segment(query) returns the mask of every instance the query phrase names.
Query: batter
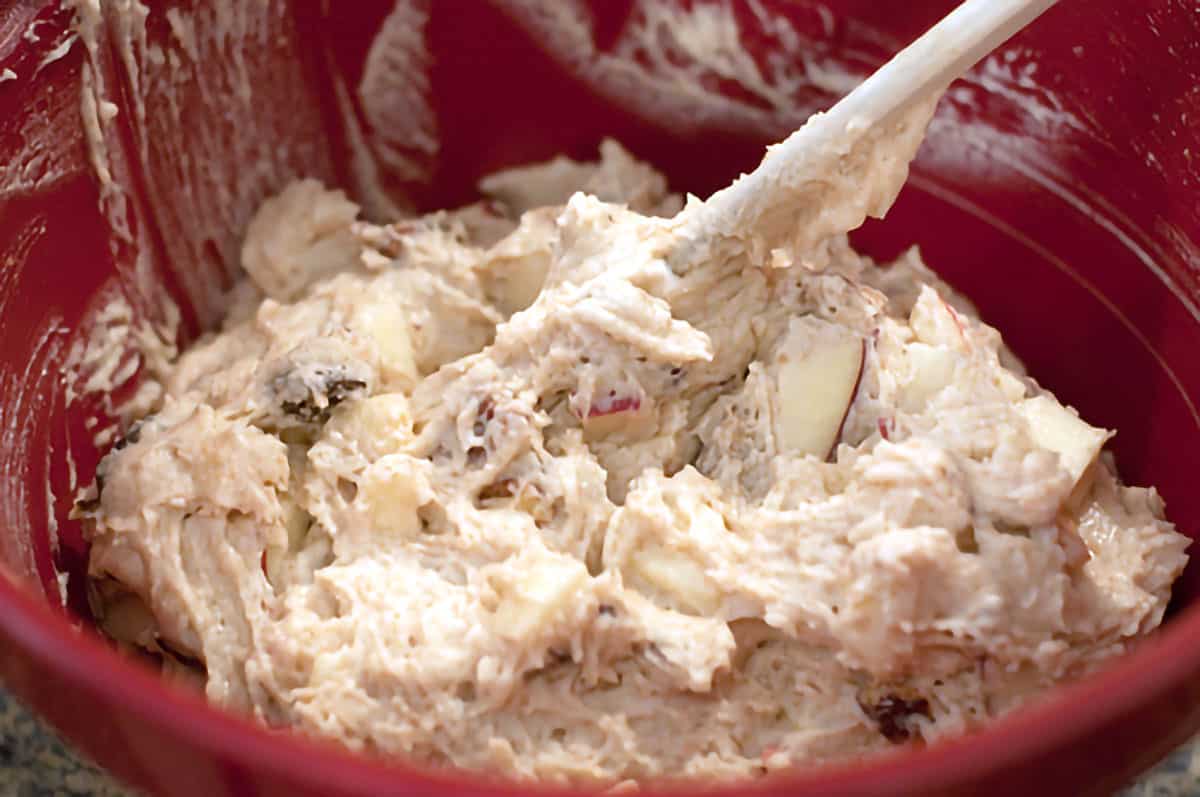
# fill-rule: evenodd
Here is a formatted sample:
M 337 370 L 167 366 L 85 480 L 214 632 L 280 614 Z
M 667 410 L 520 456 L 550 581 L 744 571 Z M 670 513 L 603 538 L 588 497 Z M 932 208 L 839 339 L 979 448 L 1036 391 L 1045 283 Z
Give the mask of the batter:
M 1157 626 L 1187 557 L 1155 491 L 1122 485 L 1103 446 L 1110 433 L 1090 426 L 1025 375 L 996 332 L 911 252 L 882 267 L 854 251 L 840 231 L 803 246 L 713 246 L 701 262 L 678 267 L 678 230 L 704 206 L 669 193 L 665 179 L 610 140 L 594 165 L 560 159 L 487 177 L 479 204 L 381 226 L 358 221 L 358 206 L 314 181 L 298 181 L 264 204 L 248 231 L 242 255 L 248 279 L 236 291 L 226 323 L 177 359 L 158 410 L 134 426 L 101 464 L 92 496 L 80 506 L 91 521 L 91 572 L 100 624 L 124 645 L 155 652 L 180 677 L 199 679 L 212 702 L 367 752 L 576 785 L 678 775 L 727 779 L 929 741 L 968 730 L 1104 663 Z

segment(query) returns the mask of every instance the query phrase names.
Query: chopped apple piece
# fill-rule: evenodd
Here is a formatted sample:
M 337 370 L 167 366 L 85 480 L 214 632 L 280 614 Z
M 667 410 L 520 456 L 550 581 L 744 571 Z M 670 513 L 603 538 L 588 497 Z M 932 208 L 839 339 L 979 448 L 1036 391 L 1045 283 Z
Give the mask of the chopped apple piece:
M 420 503 L 418 487 L 409 459 L 403 455 L 389 455 L 381 458 L 369 467 L 361 483 L 358 498 L 364 501 L 374 528 L 377 532 L 408 536 L 413 535 L 419 530 L 420 522 L 417 514 Z
M 283 503 L 284 524 L 288 534 L 288 550 L 299 550 L 302 545 L 309 529 L 312 519 L 304 509 L 294 501 L 286 499 Z
M 419 378 L 409 324 L 402 308 L 393 303 L 380 300 L 362 305 L 356 309 L 356 327 L 369 336 L 375 343 L 380 359 L 380 373 L 384 390 L 410 389 Z
M 996 384 L 1004 395 L 1010 400 L 1014 401 L 1019 400 L 1025 397 L 1027 390 L 1025 382 L 1016 375 L 1006 369 L 1002 369 L 997 372 L 996 379 Z
M 511 315 L 532 305 L 543 288 L 550 263 L 548 253 L 532 252 L 523 257 L 504 261 L 501 268 L 493 274 L 494 285 L 491 292 L 495 294 L 495 300 L 500 310 L 507 315 Z
M 1107 430 L 1096 428 L 1081 420 L 1073 410 L 1063 406 L 1051 396 L 1039 395 L 1022 401 L 1017 408 L 1028 424 L 1032 438 L 1038 446 L 1055 452 L 1059 455 L 1061 464 L 1070 474 L 1074 482 L 1078 482 L 1090 465 L 1096 458 L 1110 434 Z
M 677 603 L 680 608 L 704 616 L 712 614 L 720 605 L 720 596 L 700 565 L 693 559 L 682 552 L 651 545 L 635 553 L 630 564 L 634 574 L 655 590 Z
M 969 349 L 962 320 L 954 309 L 941 298 L 933 288 L 924 286 L 910 313 L 909 324 L 918 341 L 926 344 L 948 346 L 958 352 L 965 352 Z
M 564 557 L 556 557 L 542 562 L 527 572 L 521 581 L 503 594 L 494 614 L 495 628 L 504 636 L 515 639 L 525 639 L 538 634 L 587 582 L 588 572 L 582 562 Z
M 402 393 L 383 393 L 363 399 L 344 403 L 338 408 L 329 424 L 328 433 L 342 435 L 353 444 L 370 460 L 403 451 L 412 438 L 412 422 L 408 399 Z
M 956 352 L 941 346 L 934 346 L 922 343 L 913 343 L 905 347 L 904 356 L 908 363 L 910 376 L 909 380 L 900 390 L 900 404 L 906 411 L 917 412 L 923 409 L 933 397 L 952 382 L 960 357 Z
M 284 499 L 282 505 L 284 524 L 287 534 L 287 541 L 285 546 L 271 544 L 265 548 L 262 560 L 265 575 L 272 584 L 278 584 L 282 573 L 282 569 L 287 553 L 299 550 L 302 546 L 312 521 L 308 513 L 293 500 Z
M 635 413 L 641 409 L 642 401 L 636 396 L 616 396 L 614 390 L 613 393 L 594 402 L 589 409 L 587 417 L 593 419 L 623 413 Z
M 823 458 L 830 456 L 839 436 L 846 416 L 856 394 L 865 358 L 865 342 L 849 330 L 813 318 L 793 321 L 778 358 L 779 416 L 779 436 L 784 449 Z
M 590 442 L 620 433 L 627 439 L 639 439 L 653 429 L 654 412 L 650 402 L 632 394 L 618 394 L 614 391 L 593 401 L 581 421 L 585 440 Z
M 552 259 L 551 247 L 545 242 L 556 238 L 556 220 L 558 213 L 557 209 L 546 207 L 523 214 L 517 229 L 495 244 L 488 252 L 488 262 L 480 272 L 486 294 L 504 315 L 511 315 L 532 305 L 543 289 Z

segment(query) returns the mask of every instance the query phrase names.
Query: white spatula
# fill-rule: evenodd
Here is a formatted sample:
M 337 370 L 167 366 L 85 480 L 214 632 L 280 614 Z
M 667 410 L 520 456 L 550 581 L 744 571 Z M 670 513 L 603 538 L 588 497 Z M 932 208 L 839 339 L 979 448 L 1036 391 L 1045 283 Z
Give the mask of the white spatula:
M 758 259 L 788 241 L 798 252 L 830 235 L 856 228 L 867 215 L 879 216 L 889 208 L 904 180 L 936 101 L 951 82 L 1054 4 L 1057 0 L 968 0 L 902 51 L 825 113 L 813 116 L 804 126 L 770 149 L 759 166 L 681 217 L 683 236 L 689 243 L 671 259 L 676 264 L 700 255 L 715 235 L 743 240 Z

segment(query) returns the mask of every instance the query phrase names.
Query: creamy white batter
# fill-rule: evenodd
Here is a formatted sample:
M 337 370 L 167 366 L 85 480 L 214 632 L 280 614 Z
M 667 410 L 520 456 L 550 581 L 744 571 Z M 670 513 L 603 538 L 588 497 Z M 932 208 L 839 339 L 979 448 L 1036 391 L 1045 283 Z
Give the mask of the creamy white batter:
M 159 406 L 101 464 L 96 493 L 81 505 L 92 522 L 91 570 L 102 624 L 115 638 L 163 655 L 173 673 L 201 671 L 211 701 L 362 750 L 518 776 L 576 783 L 670 776 L 737 777 L 961 733 L 1101 664 L 1159 624 L 1188 542 L 1166 521 L 1156 492 L 1122 485 L 1102 445 L 1110 433 L 1089 426 L 1028 378 L 994 331 L 911 252 L 883 268 L 853 251 L 840 231 L 857 223 L 832 205 L 807 211 L 808 226 L 764 247 L 747 238 L 716 239 L 685 269 L 672 259 L 705 205 L 670 194 L 662 177 L 608 141 L 597 165 L 560 160 L 487 177 L 480 204 L 381 227 L 360 222 L 353 202 L 313 181 L 294 183 L 260 209 L 241 252 L 246 274 L 224 326 L 178 357 Z M 904 169 L 874 165 L 888 173 L 871 202 L 887 206 Z

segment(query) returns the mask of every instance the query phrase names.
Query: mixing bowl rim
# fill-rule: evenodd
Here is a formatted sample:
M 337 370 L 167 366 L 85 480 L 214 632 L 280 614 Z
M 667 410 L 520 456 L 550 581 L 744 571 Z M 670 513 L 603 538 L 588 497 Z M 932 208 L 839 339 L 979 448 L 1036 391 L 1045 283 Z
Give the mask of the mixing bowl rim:
M 51 668 L 102 703 L 121 706 L 134 720 L 151 725 L 204 754 L 266 771 L 281 779 L 295 779 L 297 771 L 309 783 L 325 788 L 371 793 L 418 785 L 499 795 L 530 793 L 529 786 L 500 786 L 471 773 L 433 772 L 394 762 L 375 761 L 328 744 L 268 730 L 252 721 L 208 704 L 200 697 L 166 683 L 145 667 L 128 660 L 97 637 L 82 630 L 63 613 L 39 601 L 11 579 L 0 576 L 0 632 L 38 663 Z M 855 794 L 880 784 L 917 789 L 966 782 L 1025 758 L 1062 747 L 1130 711 L 1200 672 L 1200 605 L 1186 606 L 1138 649 L 1125 654 L 1104 671 L 1057 689 L 1055 693 L 978 731 L 921 748 L 899 750 L 857 762 L 839 763 L 737 785 L 737 794 L 766 794 L 810 788 L 825 794 Z M 668 782 L 643 794 L 672 793 Z M 537 788 L 539 792 L 564 794 L 563 789 Z

